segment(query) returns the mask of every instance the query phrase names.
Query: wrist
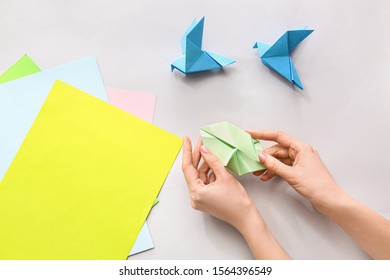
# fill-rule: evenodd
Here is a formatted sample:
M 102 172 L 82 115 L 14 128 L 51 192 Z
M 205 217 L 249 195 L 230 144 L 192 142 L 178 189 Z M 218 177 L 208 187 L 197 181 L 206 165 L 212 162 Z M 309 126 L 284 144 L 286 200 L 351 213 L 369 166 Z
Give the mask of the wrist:
M 245 237 L 251 234 L 251 232 L 256 231 L 256 232 L 263 231 L 265 232 L 267 229 L 266 225 L 263 219 L 258 211 L 256 207 L 252 202 L 245 211 L 246 213 L 236 226 L 235 226 L 238 231 Z
M 257 210 L 254 204 L 250 212 L 246 215 L 245 222 L 241 223 L 240 227 L 237 228 L 244 238 L 253 254 L 256 259 L 290 259 L 289 255 L 287 254 L 268 228 L 260 214 Z
M 336 185 L 328 189 L 330 191 L 320 193 L 319 195 L 309 201 L 313 204 L 312 205 L 318 212 L 332 220 L 335 213 L 339 212 L 339 209 L 348 205 L 353 201 L 352 198 Z

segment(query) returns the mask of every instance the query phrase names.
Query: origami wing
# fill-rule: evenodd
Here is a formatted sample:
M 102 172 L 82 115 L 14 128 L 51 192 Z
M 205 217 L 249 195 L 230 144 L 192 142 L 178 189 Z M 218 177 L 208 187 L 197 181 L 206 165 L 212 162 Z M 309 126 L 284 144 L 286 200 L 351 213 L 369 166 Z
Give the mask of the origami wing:
M 229 58 L 208 52 L 202 50 L 202 42 L 204 23 L 204 16 L 197 24 L 195 19 L 190 25 L 183 37 L 181 42 L 182 52 L 182 56 L 171 64 L 171 71 L 177 69 L 185 74 L 209 70 L 218 69 L 235 62 L 235 61 Z
M 300 80 L 292 61 L 291 57 L 287 56 L 282 56 L 278 57 L 274 57 L 264 58 L 261 59 L 263 63 L 264 64 L 271 69 L 275 71 L 291 82 L 294 85 L 303 90 L 303 86 Z
M 261 56 L 263 58 L 279 56 L 290 56 L 290 53 L 295 49 L 297 45 L 313 32 L 315 30 L 305 30 L 306 26 L 304 29 L 290 30 L 285 33 L 271 46 Z
M 247 173 L 265 169 L 260 163 L 258 159 L 258 153 L 262 151 L 261 143 L 257 140 L 252 138 L 249 134 L 230 123 L 226 122 L 219 123 L 202 127 L 200 131 L 203 142 L 221 161 L 229 169 L 239 175 L 242 175 Z
M 199 49 L 203 48 L 202 47 L 203 30 L 204 26 L 204 16 L 197 24 L 195 18 L 185 33 L 182 38 L 182 54 L 186 56 L 187 46 L 187 42 L 189 41 Z

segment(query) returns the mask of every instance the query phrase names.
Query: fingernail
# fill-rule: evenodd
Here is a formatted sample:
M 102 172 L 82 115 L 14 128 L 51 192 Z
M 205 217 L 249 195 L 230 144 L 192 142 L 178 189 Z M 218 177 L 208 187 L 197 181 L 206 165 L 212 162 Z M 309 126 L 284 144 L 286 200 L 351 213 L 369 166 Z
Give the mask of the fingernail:
M 261 163 L 264 163 L 266 159 L 266 155 L 263 153 L 259 154 L 258 156 Z
M 204 145 L 201 146 L 201 151 L 206 154 L 208 153 L 207 147 Z

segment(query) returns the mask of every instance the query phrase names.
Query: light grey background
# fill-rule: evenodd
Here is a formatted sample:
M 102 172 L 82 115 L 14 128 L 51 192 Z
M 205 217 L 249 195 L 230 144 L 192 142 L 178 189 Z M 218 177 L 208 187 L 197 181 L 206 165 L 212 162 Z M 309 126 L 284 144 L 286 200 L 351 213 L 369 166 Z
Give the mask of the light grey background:
M 105 85 L 159 94 L 154 123 L 180 136 L 189 135 L 195 142 L 200 126 L 226 120 L 243 128 L 276 129 L 285 131 L 315 147 L 339 184 L 353 197 L 390 218 L 390 174 L 389 170 L 390 140 L 390 38 L 389 34 L 390 2 L 385 0 L 347 1 L 298 1 L 274 0 L 210 1 L 196 0 L 186 1 L 116 0 L 106 1 L 66 0 L 12 1 L 0 0 L 0 72 L 4 71 L 26 52 L 44 69 L 89 55 L 96 55 Z M 211 217 L 191 209 L 187 190 L 180 168 L 180 154 L 160 194 L 160 202 L 149 216 L 149 224 L 156 248 L 130 259 L 249 259 L 253 258 L 242 237 L 230 226 Z M 297 259 L 364 259 L 369 258 L 340 228 L 317 213 L 283 181 L 277 179 L 262 184 L 252 174 L 240 178 L 272 231 L 291 256 Z M 236 59 L 236 63 L 220 71 L 201 73 L 186 77 L 178 72 L 170 73 L 170 63 L 181 54 L 180 41 L 191 20 L 205 16 L 204 49 Z M 293 60 L 305 88 L 300 92 L 263 65 L 252 47 L 255 41 L 272 43 L 286 31 L 304 25 L 316 30 L 294 51 Z

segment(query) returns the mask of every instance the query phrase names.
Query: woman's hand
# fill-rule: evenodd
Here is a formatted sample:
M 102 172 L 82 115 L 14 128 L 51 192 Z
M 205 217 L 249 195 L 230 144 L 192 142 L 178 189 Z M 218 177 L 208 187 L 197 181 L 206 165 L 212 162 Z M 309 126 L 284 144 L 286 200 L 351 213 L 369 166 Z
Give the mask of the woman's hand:
M 336 195 L 340 195 L 342 192 L 332 177 L 315 149 L 309 145 L 298 140 L 280 131 L 272 131 L 246 130 L 253 138 L 272 141 L 278 143 L 265 150 L 263 154 L 259 154 L 260 162 L 267 168 L 267 172 L 255 172 L 254 174 L 260 176 L 261 181 L 267 181 L 277 175 L 286 180 L 295 190 L 306 198 L 317 208 L 322 201 L 330 199 L 334 199 Z
M 352 198 L 340 189 L 328 171 L 315 149 L 309 145 L 299 141 L 288 135 L 282 132 L 274 131 L 264 131 L 246 130 L 254 138 L 275 141 L 277 144 L 265 150 L 265 154 L 260 154 L 259 158 L 261 162 L 269 171 L 261 174 L 259 172 L 255 175 L 261 175 L 260 179 L 266 181 L 277 175 L 284 179 L 298 192 L 308 199 L 316 209 L 324 215 L 338 224 L 371 256 L 376 259 L 390 259 L 390 221 Z
M 246 226 L 246 222 L 257 210 L 252 201 L 243 187 L 225 168 L 218 158 L 205 146 L 199 141 L 193 152 L 191 142 L 189 138 L 185 136 L 183 148 L 183 155 L 182 168 L 189 189 L 191 202 L 192 207 L 196 209 L 207 213 L 234 226 L 240 231 Z M 201 156 L 205 161 L 199 166 Z
M 273 236 L 244 188 L 225 168 L 218 158 L 199 141 L 193 152 L 192 150 L 191 143 L 188 137 L 184 137 L 182 169 L 189 189 L 192 207 L 196 209 L 207 213 L 234 226 L 243 236 L 256 259 L 288 259 L 290 258 L 278 242 Z M 204 161 L 199 168 L 200 158 L 204 158 Z

